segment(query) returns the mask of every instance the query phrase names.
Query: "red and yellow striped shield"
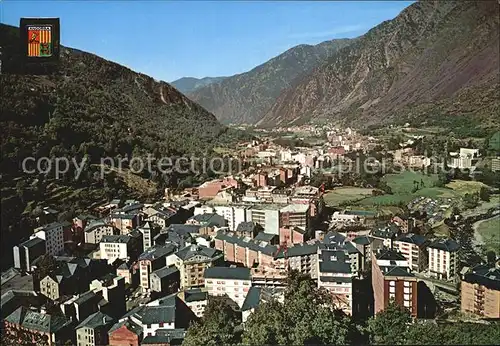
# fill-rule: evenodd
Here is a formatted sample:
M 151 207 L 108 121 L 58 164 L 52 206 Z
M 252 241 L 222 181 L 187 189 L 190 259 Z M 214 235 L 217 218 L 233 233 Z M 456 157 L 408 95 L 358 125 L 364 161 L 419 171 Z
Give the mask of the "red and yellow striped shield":
M 41 26 L 32 26 L 28 27 L 28 56 L 33 57 L 46 57 L 52 55 L 51 26 L 39 25 Z

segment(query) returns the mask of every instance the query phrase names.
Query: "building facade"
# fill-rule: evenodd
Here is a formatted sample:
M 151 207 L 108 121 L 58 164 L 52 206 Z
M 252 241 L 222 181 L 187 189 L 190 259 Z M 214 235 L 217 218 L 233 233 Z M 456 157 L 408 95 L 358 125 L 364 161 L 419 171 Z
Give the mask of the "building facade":
M 429 275 L 435 278 L 449 281 L 454 280 L 457 273 L 458 259 L 458 251 L 460 248 L 459 244 L 455 241 L 451 239 L 439 239 L 429 244 L 428 248 L 429 268 Z
M 484 265 L 478 265 L 467 272 L 463 277 L 461 283 L 461 311 L 465 313 L 471 313 L 484 318 L 489 318 L 496 319 L 500 318 L 500 268 Z
M 374 312 L 376 314 L 384 310 L 390 302 L 394 302 L 399 305 L 407 309 L 413 317 L 417 317 L 417 279 L 411 272 L 408 262 L 404 256 L 398 251 L 386 248 L 382 248 L 377 251 L 372 253 L 372 286 L 374 297 Z

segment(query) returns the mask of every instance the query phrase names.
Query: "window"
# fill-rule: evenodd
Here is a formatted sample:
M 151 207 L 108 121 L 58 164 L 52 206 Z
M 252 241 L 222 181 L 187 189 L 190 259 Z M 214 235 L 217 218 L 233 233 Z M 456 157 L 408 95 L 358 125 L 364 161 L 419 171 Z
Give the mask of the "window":
M 409 308 L 411 306 L 410 301 L 406 301 L 406 299 L 403 304 L 405 306 L 403 307 L 408 307 Z
M 391 286 L 395 286 L 395 281 L 390 281 L 389 285 Z
M 395 293 L 395 287 L 390 287 L 389 292 L 391 293 Z

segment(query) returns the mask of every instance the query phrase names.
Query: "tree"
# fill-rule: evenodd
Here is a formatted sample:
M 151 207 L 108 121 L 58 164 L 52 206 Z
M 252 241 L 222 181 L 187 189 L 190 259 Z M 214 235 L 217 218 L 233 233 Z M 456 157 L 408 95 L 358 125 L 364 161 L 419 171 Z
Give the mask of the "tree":
M 373 344 L 385 344 L 400 345 L 405 343 L 405 336 L 409 323 L 411 323 L 411 317 L 408 310 L 392 302 L 391 302 L 384 311 L 380 312 L 373 318 L 368 321 L 368 327 L 370 334 L 370 339 Z
M 244 344 L 346 344 L 360 341 L 362 336 L 350 319 L 341 311 L 335 309 L 330 295 L 325 291 L 318 288 L 311 279 L 296 272 L 292 272 L 289 277 L 285 294 L 286 299 L 283 303 L 273 300 L 260 304 L 256 311 L 252 313 L 246 323 L 242 339 Z
M 233 309 L 228 303 L 227 298 L 217 297 L 210 297 L 203 318 L 191 325 L 188 330 L 182 345 L 205 345 L 214 346 L 232 344 L 238 343 L 240 339 L 238 333 L 236 333 L 235 328 L 239 323 L 238 317 Z
M 486 187 L 482 186 L 480 189 L 479 196 L 479 198 L 483 201 L 489 202 L 490 200 L 490 190 Z

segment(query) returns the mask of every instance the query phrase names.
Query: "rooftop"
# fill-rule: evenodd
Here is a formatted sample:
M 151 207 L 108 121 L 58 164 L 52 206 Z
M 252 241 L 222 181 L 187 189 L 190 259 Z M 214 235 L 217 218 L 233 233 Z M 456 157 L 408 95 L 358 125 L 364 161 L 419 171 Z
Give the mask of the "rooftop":
M 464 281 L 471 283 L 478 284 L 482 285 L 490 289 L 500 291 L 500 268 L 496 268 L 492 266 L 484 265 L 478 265 L 474 267 L 468 272 L 464 276 Z
M 234 268 L 224 267 L 213 267 L 205 269 L 204 276 L 206 278 L 218 279 L 241 280 L 251 280 L 250 269 L 241 267 Z
M 451 239 L 439 239 L 429 244 L 428 248 L 434 248 L 445 251 L 450 252 L 455 252 L 459 250 L 460 249 L 460 245 L 455 241 Z
M 52 315 L 45 313 L 38 312 L 30 310 L 24 307 L 20 307 L 11 314 L 4 319 L 11 323 L 17 324 L 27 329 L 34 330 L 41 332 L 48 333 L 54 333 L 60 330 L 72 322 L 68 321 L 64 316 L 58 315 Z
M 94 329 L 108 325 L 112 324 L 114 322 L 113 318 L 99 311 L 93 314 L 92 314 L 82 321 L 75 329 L 83 328 L 84 327 Z
M 131 239 L 132 238 L 128 235 L 104 235 L 101 239 L 101 243 L 128 243 Z

